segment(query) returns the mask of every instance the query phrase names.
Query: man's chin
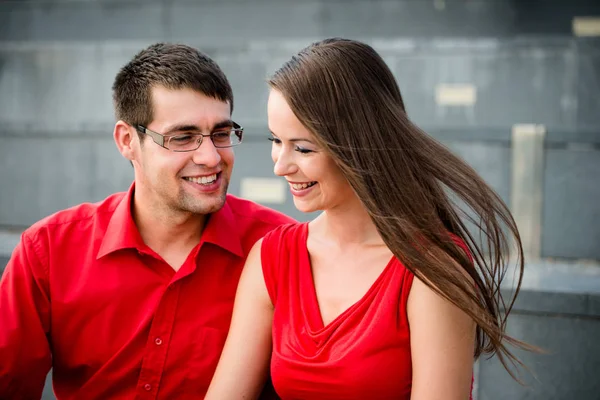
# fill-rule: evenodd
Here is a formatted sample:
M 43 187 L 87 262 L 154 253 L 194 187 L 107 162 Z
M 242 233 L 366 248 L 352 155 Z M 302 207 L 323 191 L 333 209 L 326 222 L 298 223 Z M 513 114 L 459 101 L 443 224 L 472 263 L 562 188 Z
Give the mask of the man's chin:
M 221 193 L 213 193 L 209 195 L 205 194 L 201 196 L 196 196 L 193 198 L 189 198 L 184 201 L 182 205 L 182 208 L 190 212 L 197 214 L 208 214 L 213 213 L 218 211 L 225 205 L 226 199 L 226 191 Z

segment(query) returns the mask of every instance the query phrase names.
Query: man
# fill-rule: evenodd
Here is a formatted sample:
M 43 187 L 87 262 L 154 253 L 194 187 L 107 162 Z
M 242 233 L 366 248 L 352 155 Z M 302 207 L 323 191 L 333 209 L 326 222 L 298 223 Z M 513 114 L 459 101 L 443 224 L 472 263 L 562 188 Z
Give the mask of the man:
M 113 134 L 119 152 L 133 164 L 135 181 L 127 193 L 114 194 L 98 204 L 83 204 L 48 217 L 26 230 L 12 255 L 0 284 L 0 398 L 39 398 L 47 372 L 53 366 L 53 388 L 58 399 L 105 399 L 120 398 L 161 399 L 202 398 L 208 387 L 227 335 L 237 283 L 246 257 L 253 243 L 276 226 L 294 221 L 280 213 L 226 194 L 234 161 L 233 146 L 241 142 L 243 129 L 231 120 L 234 95 L 224 73 L 208 56 L 184 45 L 155 44 L 140 52 L 118 74 L 112 87 L 117 119 Z

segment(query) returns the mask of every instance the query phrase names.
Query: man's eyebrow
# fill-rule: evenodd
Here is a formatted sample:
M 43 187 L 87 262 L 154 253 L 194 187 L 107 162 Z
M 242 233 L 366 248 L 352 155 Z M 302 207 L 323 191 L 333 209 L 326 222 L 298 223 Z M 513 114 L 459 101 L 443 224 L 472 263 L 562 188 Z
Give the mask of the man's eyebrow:
M 203 130 L 199 126 L 191 124 L 176 124 L 169 127 L 166 132 L 169 133 L 183 131 L 199 131 Z M 226 120 L 223 120 L 213 125 L 211 132 L 217 129 L 227 127 L 229 128 L 233 126 L 233 122 L 230 118 Z
M 232 120 L 230 119 L 226 119 L 228 120 L 224 120 L 215 124 L 212 129 L 213 131 L 217 129 L 226 127 L 229 128 L 233 127 L 234 124 Z

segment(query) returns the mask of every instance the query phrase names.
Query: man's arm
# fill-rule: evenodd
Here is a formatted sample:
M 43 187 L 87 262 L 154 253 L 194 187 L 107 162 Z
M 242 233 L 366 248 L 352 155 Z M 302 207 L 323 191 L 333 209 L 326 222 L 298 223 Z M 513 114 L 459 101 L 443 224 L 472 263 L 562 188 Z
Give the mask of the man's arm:
M 256 399 L 259 395 L 268 375 L 272 346 L 272 329 L 273 306 L 269 297 L 263 276 L 260 253 L 262 240 L 259 240 L 251 250 L 242 273 L 238 287 L 230 330 L 216 371 L 205 399 L 225 400 Z
M 43 265 L 35 251 L 35 245 L 25 233 L 14 250 L 0 282 L 0 398 L 41 398 L 43 388 L 46 376 L 51 366 L 51 354 L 47 336 L 49 331 L 50 319 L 50 303 L 47 264 Z

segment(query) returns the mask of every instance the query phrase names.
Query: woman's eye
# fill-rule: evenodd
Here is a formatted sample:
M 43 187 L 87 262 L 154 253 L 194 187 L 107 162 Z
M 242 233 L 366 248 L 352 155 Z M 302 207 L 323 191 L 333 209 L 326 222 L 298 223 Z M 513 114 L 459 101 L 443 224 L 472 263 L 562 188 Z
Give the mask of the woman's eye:
M 314 153 L 314 150 L 307 149 L 296 145 L 294 148 L 294 150 L 302 154 Z M 278 145 L 282 143 L 281 139 L 280 139 L 274 136 L 266 138 L 270 141 Z
M 297 146 L 296 146 L 295 150 L 301 153 L 301 154 L 305 154 L 312 153 L 313 151 L 308 149 Z

